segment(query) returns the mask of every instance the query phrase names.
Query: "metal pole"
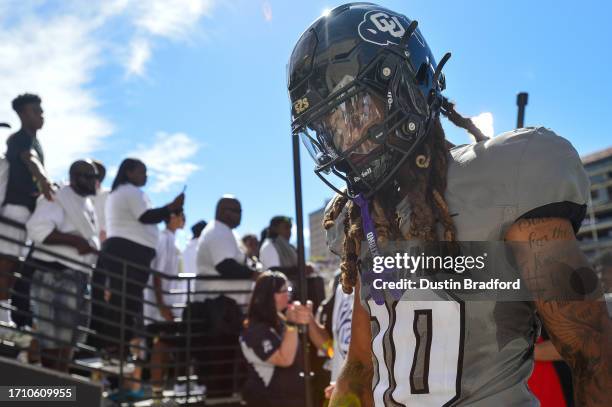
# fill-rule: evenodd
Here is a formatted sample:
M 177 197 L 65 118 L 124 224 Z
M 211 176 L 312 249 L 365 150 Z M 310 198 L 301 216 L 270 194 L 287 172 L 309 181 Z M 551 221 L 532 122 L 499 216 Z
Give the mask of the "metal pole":
M 293 156 L 294 182 L 296 213 L 297 243 L 298 261 L 298 270 L 300 286 L 300 301 L 305 305 L 307 300 L 307 287 L 305 269 L 305 255 L 303 229 L 303 216 L 302 201 L 301 178 L 301 168 L 298 136 L 294 134 L 292 138 Z M 303 350 L 304 364 L 304 382 L 306 395 L 305 396 L 305 407 L 312 407 L 311 380 L 311 373 L 309 353 L 309 340 L 307 326 L 300 327 L 300 339 Z
M 186 349 L 184 373 L 186 374 L 187 381 L 186 384 L 186 404 L 190 403 L 189 402 L 190 393 L 191 371 L 191 350 L 192 342 L 191 344 L 192 336 L 192 314 L 191 316 L 192 309 L 191 305 L 192 297 L 191 299 L 192 280 L 193 279 L 189 278 L 187 288 L 187 305 L 186 303 L 187 310 L 186 314 L 187 318 L 186 327 L 187 334 L 186 341 Z
M 517 119 L 517 128 L 521 128 L 524 127 L 525 106 L 528 104 L 528 93 L 524 92 L 522 92 L 517 95 L 518 116 Z
M 119 376 L 120 390 L 125 386 L 124 379 L 124 372 L 125 348 L 125 333 L 126 303 L 127 267 L 127 263 L 123 261 L 122 280 L 122 289 L 121 304 L 120 327 L 120 341 L 119 372 Z M 128 352 L 130 351 L 128 346 Z

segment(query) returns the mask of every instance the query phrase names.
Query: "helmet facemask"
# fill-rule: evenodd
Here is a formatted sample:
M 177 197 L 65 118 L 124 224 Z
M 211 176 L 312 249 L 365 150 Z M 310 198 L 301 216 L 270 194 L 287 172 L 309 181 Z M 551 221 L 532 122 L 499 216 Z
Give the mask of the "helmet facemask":
M 364 70 L 358 78 L 346 77 L 328 97 L 316 106 L 312 106 L 307 112 L 294 122 L 294 134 L 298 134 L 315 162 L 315 172 L 329 187 L 353 200 L 361 192 L 367 199 L 393 179 L 396 172 L 419 145 L 428 132 L 434 117 L 439 113 L 439 105 L 425 102 L 418 92 L 412 91 L 417 75 L 405 59 L 393 55 L 394 59 L 399 59 L 394 68 L 388 66 L 390 52 L 382 47 L 380 57 L 373 60 L 368 69 Z M 388 81 L 388 89 L 382 89 L 369 79 L 374 75 L 393 75 Z M 345 182 L 347 189 L 337 183 L 338 179 Z

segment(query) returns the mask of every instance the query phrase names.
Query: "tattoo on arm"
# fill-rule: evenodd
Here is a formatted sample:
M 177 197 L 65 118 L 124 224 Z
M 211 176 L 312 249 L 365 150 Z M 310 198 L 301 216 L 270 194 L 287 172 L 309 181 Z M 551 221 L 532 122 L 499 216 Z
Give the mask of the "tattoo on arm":
M 528 219 L 519 221 L 515 226 L 522 242 L 516 244 L 514 249 L 524 282 L 535 297 L 538 312 L 546 327 L 556 348 L 572 369 L 577 406 L 600 407 L 612 405 L 612 392 L 608 391 L 612 383 L 612 363 L 611 322 L 607 314 L 598 277 L 590 267 L 574 238 L 573 230 L 569 222 L 553 219 Z

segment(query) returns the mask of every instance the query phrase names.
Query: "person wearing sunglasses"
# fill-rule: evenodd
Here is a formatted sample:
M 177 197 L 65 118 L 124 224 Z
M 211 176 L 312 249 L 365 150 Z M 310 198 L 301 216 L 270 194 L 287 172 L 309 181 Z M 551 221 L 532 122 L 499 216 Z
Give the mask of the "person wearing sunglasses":
M 55 192 L 53 202 L 43 197 L 39 198 L 34 212 L 26 225 L 28 236 L 34 243 L 35 248 L 32 255 L 36 270 L 33 274 L 30 293 L 33 316 L 33 332 L 44 335 L 37 337 L 43 366 L 67 373 L 72 356 L 74 345 L 85 340 L 85 328 L 89 326 L 90 304 L 86 297 L 90 281 L 91 269 L 95 263 L 99 245 L 98 235 L 99 230 L 91 197 L 95 196 L 97 173 L 92 161 L 78 160 L 70 166 L 70 184 L 62 187 Z M 43 249 L 49 253 L 36 249 Z
M 207 224 L 199 238 L 197 256 L 198 275 L 217 276 L 220 280 L 196 280 L 196 291 L 210 291 L 221 292 L 229 290 L 251 290 L 252 282 L 258 271 L 246 265 L 246 255 L 241 248 L 239 236 L 233 230 L 241 224 L 242 210 L 239 200 L 232 196 L 226 195 L 219 200 L 216 207 L 215 220 Z M 248 294 L 228 294 L 227 296 L 234 299 L 239 304 L 247 305 L 248 300 Z M 199 301 L 218 295 L 217 293 L 207 294 L 196 294 L 195 298 Z
M 312 304 L 303 305 L 298 301 L 290 302 L 290 283 L 283 273 L 276 271 L 265 271 L 256 280 L 240 340 L 241 349 L 248 363 L 247 378 L 243 388 L 242 396 L 248 407 L 272 407 L 301 406 L 305 397 L 303 375 L 303 356 L 298 334 L 298 325 L 308 325 L 309 340 L 318 347 L 324 340 L 329 339 L 321 326 L 316 325 L 312 312 Z

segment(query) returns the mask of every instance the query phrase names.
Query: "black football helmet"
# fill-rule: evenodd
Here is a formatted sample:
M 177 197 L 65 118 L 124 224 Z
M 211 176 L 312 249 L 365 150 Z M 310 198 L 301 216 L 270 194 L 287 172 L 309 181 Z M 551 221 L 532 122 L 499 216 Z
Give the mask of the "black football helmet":
M 445 82 L 440 70 L 450 55 L 446 54 L 438 66 L 425 40 L 417 28 L 417 23 L 402 15 L 371 3 L 350 3 L 338 7 L 318 19 L 302 34 L 293 51 L 288 66 L 288 87 L 292 108 L 292 133 L 301 138 L 315 162 L 315 173 L 332 189 L 353 199 L 361 192 L 367 199 L 392 179 L 395 173 L 427 136 L 433 122 L 439 116 Z M 334 184 L 328 177 L 334 175 L 346 182 L 347 190 Z

